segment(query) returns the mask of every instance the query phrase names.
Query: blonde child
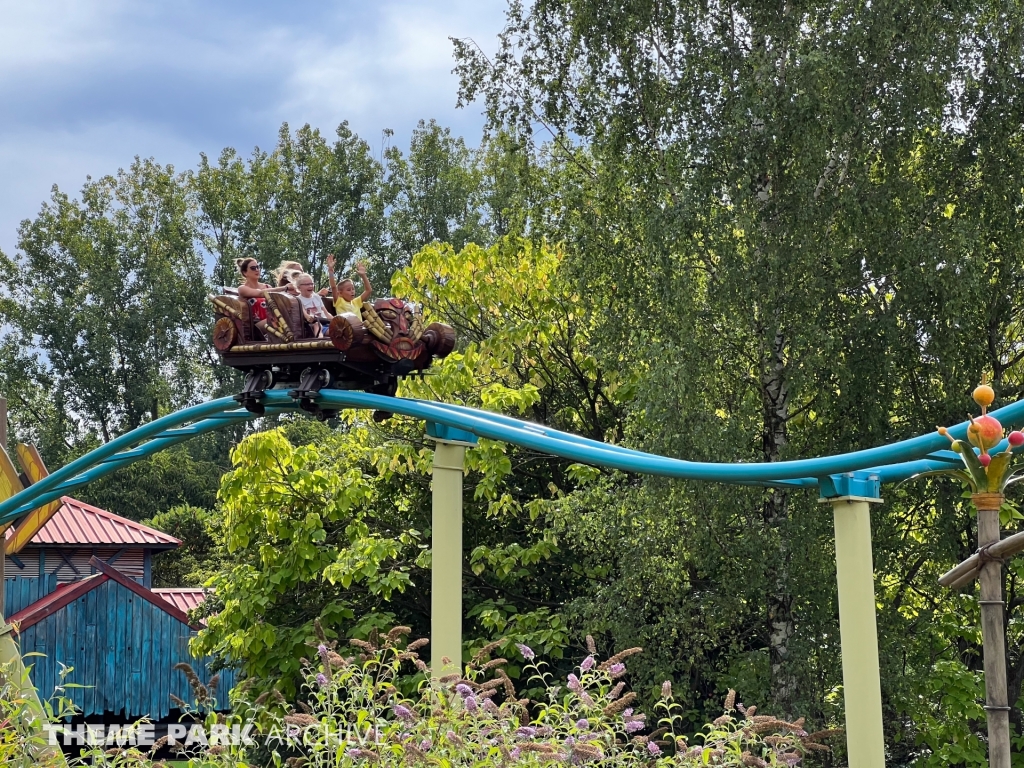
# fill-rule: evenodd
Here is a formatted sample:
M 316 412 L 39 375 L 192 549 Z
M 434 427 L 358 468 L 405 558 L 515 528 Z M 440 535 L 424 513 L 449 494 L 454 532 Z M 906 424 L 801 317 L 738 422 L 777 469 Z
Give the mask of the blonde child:
M 299 272 L 292 277 L 292 281 L 298 291 L 298 296 L 305 319 L 317 331 L 317 335 L 322 337 L 333 316 L 325 307 L 322 297 L 314 291 L 314 280 L 308 273 Z
M 271 273 L 275 279 L 278 286 L 287 287 L 292 295 L 298 295 L 298 291 L 294 285 L 294 281 L 297 276 L 305 271 L 303 266 L 298 261 L 292 261 L 287 260 L 280 262 L 279 267 Z M 325 287 L 319 291 L 319 296 L 326 296 L 331 292 L 331 288 Z

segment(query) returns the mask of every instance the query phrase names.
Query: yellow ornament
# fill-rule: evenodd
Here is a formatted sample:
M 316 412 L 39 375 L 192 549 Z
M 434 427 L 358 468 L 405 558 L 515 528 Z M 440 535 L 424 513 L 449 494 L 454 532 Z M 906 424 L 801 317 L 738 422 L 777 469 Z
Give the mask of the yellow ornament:
M 992 404 L 995 398 L 995 394 L 993 388 L 986 384 L 982 384 L 975 388 L 972 395 L 975 402 L 980 406 L 984 408 Z

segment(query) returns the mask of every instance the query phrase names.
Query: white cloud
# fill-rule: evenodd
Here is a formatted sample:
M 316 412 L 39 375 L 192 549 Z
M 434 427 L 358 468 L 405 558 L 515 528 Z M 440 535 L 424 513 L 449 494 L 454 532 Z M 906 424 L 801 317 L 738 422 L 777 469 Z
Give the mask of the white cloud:
M 444 117 L 454 113 L 458 80 L 451 72 L 454 64 L 449 36 L 494 36 L 501 21 L 500 4 L 491 6 L 473 3 L 439 5 L 395 3 L 377 7 L 379 16 L 340 40 L 311 35 L 296 46 L 286 96 L 277 107 L 276 115 L 283 120 L 298 113 L 311 116 L 307 120 L 321 125 L 344 118 L 361 122 L 363 117 L 391 116 L 408 125 L 417 118 Z M 400 126 L 392 124 L 378 124 L 378 128 Z

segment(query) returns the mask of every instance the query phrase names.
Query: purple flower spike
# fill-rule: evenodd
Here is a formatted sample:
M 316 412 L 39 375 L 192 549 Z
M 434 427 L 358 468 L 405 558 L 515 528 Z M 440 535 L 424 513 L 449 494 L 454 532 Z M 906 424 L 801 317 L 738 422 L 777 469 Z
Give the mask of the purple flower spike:
M 412 721 L 414 718 L 412 711 L 408 708 L 400 704 L 396 704 L 393 709 L 396 716 L 400 719 L 407 721 Z
M 626 668 L 623 663 L 617 663 L 612 665 L 609 669 L 610 675 L 614 678 L 620 676 L 625 672 Z
M 527 660 L 532 660 L 535 658 L 535 654 L 533 650 L 528 646 L 524 644 L 516 643 L 517 647 L 523 657 Z
M 576 727 L 580 729 L 585 729 L 589 727 L 589 721 L 585 718 L 581 718 L 576 723 Z
M 466 683 L 461 683 L 456 686 L 456 692 L 464 698 L 472 695 L 472 690 Z
M 584 672 L 588 671 L 595 666 L 596 662 L 592 655 L 585 658 L 581 665 L 581 671 Z
M 420 743 L 419 747 L 421 751 L 425 752 L 429 751 L 432 747 L 432 741 L 429 739 L 423 739 Z
M 625 729 L 627 733 L 634 733 L 638 731 L 643 729 L 644 725 L 642 721 L 635 720 L 625 723 Z
M 647 749 L 652 756 L 657 756 L 661 755 L 662 751 L 657 744 L 653 742 L 649 742 L 647 745 Z
M 329 650 L 323 643 L 318 646 L 318 653 L 321 659 L 326 660 L 328 656 Z
M 478 710 L 478 703 L 474 696 L 468 696 L 465 700 L 465 704 L 466 708 L 469 712 L 474 713 Z
M 322 688 L 328 686 L 328 680 L 326 676 L 322 673 L 318 673 L 316 677 L 316 681 L 318 685 Z
M 569 673 L 567 680 L 568 684 L 567 686 L 572 692 L 577 692 L 581 689 L 581 685 L 579 680 L 575 674 Z

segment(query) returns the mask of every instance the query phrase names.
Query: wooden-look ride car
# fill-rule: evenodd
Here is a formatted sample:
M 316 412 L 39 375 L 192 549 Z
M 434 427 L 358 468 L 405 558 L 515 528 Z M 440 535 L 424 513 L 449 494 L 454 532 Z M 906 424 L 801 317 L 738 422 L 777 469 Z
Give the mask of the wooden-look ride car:
M 421 306 L 398 298 L 381 298 L 363 304 L 361 316 L 349 313 L 335 315 L 322 337 L 305 319 L 298 298 L 283 292 L 264 292 L 267 308 L 267 322 L 263 328 L 254 323 L 249 302 L 228 287 L 219 295 L 209 297 L 217 314 L 212 339 L 223 363 L 245 373 L 245 388 L 235 398 L 251 412 L 263 413 L 262 394 L 269 388 L 291 388 L 291 395 L 299 399 L 302 407 L 322 418 L 330 418 L 335 412 L 318 408 L 314 395 L 323 388 L 358 389 L 377 394 L 395 395 L 399 378 L 424 372 L 435 358 L 445 358 L 455 347 L 455 330 L 440 322 L 424 326 Z M 324 303 L 333 310 L 332 300 L 325 296 Z

